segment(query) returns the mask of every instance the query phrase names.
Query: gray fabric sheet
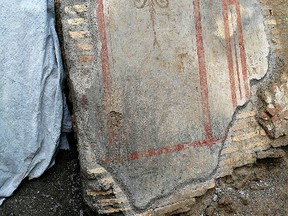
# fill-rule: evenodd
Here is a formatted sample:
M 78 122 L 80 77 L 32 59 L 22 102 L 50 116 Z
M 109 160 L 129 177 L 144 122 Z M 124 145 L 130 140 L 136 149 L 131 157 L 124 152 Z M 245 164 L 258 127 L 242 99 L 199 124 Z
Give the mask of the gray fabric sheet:
M 58 40 L 55 29 L 54 10 L 54 4 L 53 0 L 11 0 L 7 1 L 0 1 L 0 206 L 3 200 L 11 195 L 25 177 L 34 178 L 39 177 L 43 172 L 53 164 L 55 152 L 60 144 L 60 139 L 65 141 L 65 137 L 61 135 L 61 131 L 68 132 L 71 128 L 71 122 L 67 110 L 63 93 L 62 82 L 64 77 Z

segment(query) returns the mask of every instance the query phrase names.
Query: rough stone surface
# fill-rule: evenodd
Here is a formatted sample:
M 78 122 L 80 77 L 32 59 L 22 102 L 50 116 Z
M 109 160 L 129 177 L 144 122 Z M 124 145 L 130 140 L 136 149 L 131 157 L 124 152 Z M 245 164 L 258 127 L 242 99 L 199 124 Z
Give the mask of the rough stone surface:
M 59 1 L 60 14 L 63 28 L 65 54 L 74 104 L 75 131 L 78 135 L 81 166 L 83 177 L 85 198 L 92 208 L 103 214 L 122 212 L 127 215 L 146 210 L 159 208 L 176 203 L 173 198 L 180 190 L 185 198 L 185 186 L 195 188 L 194 195 L 199 191 L 205 192 L 209 186 L 202 188 L 201 184 L 232 171 L 233 167 L 255 162 L 255 154 L 238 153 L 239 149 L 266 149 L 270 147 L 265 132 L 257 123 L 253 104 L 238 114 L 234 122 L 238 124 L 227 132 L 237 106 L 244 105 L 254 96 L 249 80 L 259 80 L 266 74 L 268 67 L 268 44 L 264 28 L 264 21 L 258 1 L 213 1 L 185 0 L 177 1 L 141 0 L 76 1 Z M 221 152 L 224 143 L 226 154 Z M 256 126 L 251 129 L 250 124 Z M 242 134 L 247 129 L 248 133 Z
M 285 156 L 285 151 L 284 151 L 280 149 L 270 149 L 270 150 L 258 152 L 257 154 L 257 158 L 259 159 L 272 158 L 281 158 Z
M 273 0 L 275 1 L 267 0 L 260 0 L 265 18 L 266 29 L 271 48 L 271 59 L 269 65 L 269 71 L 270 79 L 266 80 L 258 92 L 259 101 L 258 112 L 258 120 L 266 131 L 269 136 L 274 139 L 285 136 L 287 132 L 287 105 L 287 73 L 288 69 L 287 65 L 288 49 L 287 37 L 288 33 L 287 28 L 288 30 L 287 14 L 283 11 L 287 11 L 288 7 L 288 1 Z M 276 146 L 280 146 L 283 142 L 281 138 L 280 144 L 276 143 Z
M 288 95 L 287 97 L 288 89 L 287 76 L 287 72 L 283 72 L 281 79 L 276 82 L 273 82 L 271 87 L 264 90 L 264 92 L 260 92 L 260 97 L 262 104 L 262 113 L 259 114 L 259 121 L 271 138 L 278 138 L 285 135 L 288 131 Z

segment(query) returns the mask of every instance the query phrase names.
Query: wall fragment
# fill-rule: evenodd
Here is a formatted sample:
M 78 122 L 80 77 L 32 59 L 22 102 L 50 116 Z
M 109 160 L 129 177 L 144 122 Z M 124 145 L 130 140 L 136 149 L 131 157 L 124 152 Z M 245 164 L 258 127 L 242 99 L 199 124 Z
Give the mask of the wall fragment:
M 270 148 L 270 141 L 265 132 L 259 125 L 256 118 L 257 112 L 253 101 L 234 116 L 236 108 L 255 100 L 255 90 L 250 86 L 250 81 L 261 80 L 268 70 L 268 61 L 269 47 L 265 31 L 264 20 L 259 3 L 255 1 L 189 1 L 185 0 L 175 1 L 140 0 L 130 1 L 101 1 L 61 2 L 61 13 L 67 62 L 73 91 L 74 109 L 82 170 L 87 177 L 87 170 L 104 169 L 111 181 L 111 186 L 96 186 L 107 177 L 97 175 L 83 178 L 87 201 L 92 207 L 101 212 L 104 206 L 101 196 L 107 192 L 118 205 L 113 206 L 115 211 L 121 210 L 128 215 L 137 212 L 146 212 L 157 215 L 156 210 L 165 206 L 172 206 L 188 194 L 186 187 L 194 188 L 194 196 L 203 194 L 209 187 L 211 180 L 231 173 L 233 168 L 255 162 L 256 158 L 255 152 Z M 86 8 L 79 12 L 74 8 Z M 121 196 L 114 194 L 119 189 Z M 122 199 L 128 200 L 124 205 Z

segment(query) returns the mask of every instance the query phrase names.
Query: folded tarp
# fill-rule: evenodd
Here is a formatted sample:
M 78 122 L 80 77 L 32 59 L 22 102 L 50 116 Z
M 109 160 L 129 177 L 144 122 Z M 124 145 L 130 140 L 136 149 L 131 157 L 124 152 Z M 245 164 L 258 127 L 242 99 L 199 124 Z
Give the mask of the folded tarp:
M 61 131 L 69 131 L 71 124 L 65 102 L 62 85 L 64 76 L 61 59 L 59 44 L 55 29 L 54 8 L 54 4 L 53 0 L 11 0 L 7 1 L 0 1 L 0 204 L 2 204 L 3 200 L 12 194 L 25 177 L 34 178 L 39 177 L 43 172 L 53 164 L 55 153 L 60 144 L 62 138 Z

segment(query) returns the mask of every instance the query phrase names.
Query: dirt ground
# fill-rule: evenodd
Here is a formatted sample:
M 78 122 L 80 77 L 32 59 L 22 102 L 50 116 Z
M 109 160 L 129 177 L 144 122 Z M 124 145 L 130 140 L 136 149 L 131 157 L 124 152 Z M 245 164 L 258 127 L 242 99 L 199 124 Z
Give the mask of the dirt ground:
M 281 148 L 286 152 L 285 158 L 275 159 L 270 158 L 266 159 L 258 160 L 256 164 L 239 168 L 235 170 L 232 176 L 228 176 L 219 180 L 218 180 L 216 189 L 211 190 L 204 196 L 197 199 L 197 202 L 193 211 L 180 215 L 183 216 L 197 215 L 210 216 L 240 215 L 247 216 L 245 215 L 258 216 L 288 216 L 288 147 L 285 148 Z
M 284 216 L 288 215 L 288 147 L 284 148 L 286 154 L 285 158 L 278 159 L 268 159 L 260 160 L 254 165 L 244 167 L 236 169 L 233 175 L 220 179 L 217 183 L 216 189 L 210 190 L 205 196 L 198 198 L 193 211 L 180 215 L 183 216 L 195 216 L 238 215 L 245 215 L 261 216 L 263 215 Z M 97 215 L 90 212 L 83 202 L 81 194 L 81 188 L 77 152 L 74 146 L 71 151 L 60 151 L 56 159 L 56 164 L 41 177 L 41 178 L 29 181 L 24 181 L 14 195 L 6 201 L 0 209 L 0 216 L 69 216 L 80 216 Z
M 91 214 L 83 203 L 81 192 L 81 188 L 79 172 L 78 155 L 74 145 L 70 151 L 60 151 L 56 158 L 56 164 L 45 173 L 41 178 L 32 180 L 25 180 L 15 192 L 13 196 L 6 200 L 0 209 L 0 216 L 69 216 L 80 216 L 91 215 Z

